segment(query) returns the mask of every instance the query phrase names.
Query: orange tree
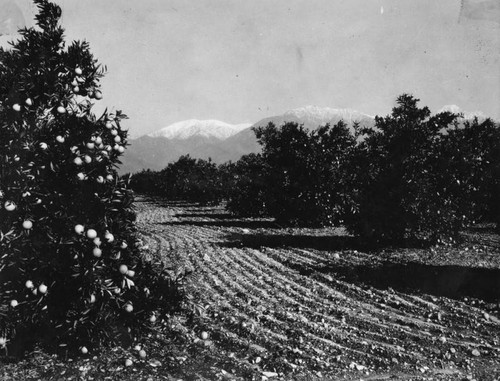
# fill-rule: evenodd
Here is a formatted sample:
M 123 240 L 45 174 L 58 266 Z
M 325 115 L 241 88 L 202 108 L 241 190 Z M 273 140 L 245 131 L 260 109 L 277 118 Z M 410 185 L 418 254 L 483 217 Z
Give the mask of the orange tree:
M 267 214 L 266 207 L 267 177 L 268 169 L 260 154 L 251 153 L 243 156 L 233 165 L 228 167 L 228 179 L 226 182 L 228 191 L 226 209 L 232 213 L 245 217 L 252 217 L 263 216 Z
M 170 164 L 164 169 L 160 173 L 163 183 L 164 196 L 170 200 L 181 200 L 198 203 L 203 205 L 214 204 L 218 204 L 224 196 L 219 174 L 218 166 L 210 160 L 197 159 L 192 158 L 188 155 L 183 155 L 175 162 Z
M 352 182 L 354 178 L 350 175 L 350 157 L 353 153 L 356 142 L 345 123 L 340 122 L 333 126 L 327 125 L 308 132 L 303 126 L 290 122 L 278 127 L 271 123 L 267 126 L 255 129 L 256 136 L 262 147 L 262 158 L 265 187 L 258 197 L 263 200 L 265 214 L 276 218 L 278 222 L 306 225 L 336 225 L 341 223 L 345 212 L 351 209 L 352 197 Z
M 498 228 L 500 224 L 500 127 L 490 119 L 480 121 L 476 118 L 448 128 L 444 137 L 436 142 L 436 159 L 433 163 L 433 172 L 442 184 L 448 184 L 441 191 L 442 197 L 457 204 L 453 207 L 460 211 L 464 224 L 480 221 L 496 222 Z M 452 193 L 459 197 L 451 198 Z
M 182 155 L 176 162 L 170 163 L 163 170 L 159 171 L 144 170 L 132 175 L 130 181 L 131 188 L 138 193 L 148 195 L 161 197 L 171 201 L 185 201 L 197 203 L 201 205 L 215 205 L 220 203 L 226 196 L 226 180 L 229 164 L 218 166 L 210 160 L 197 159 L 192 158 L 188 155 Z
M 398 240 L 408 238 L 419 238 L 431 240 L 455 238 L 461 229 L 473 223 L 493 209 L 496 201 L 494 189 L 498 189 L 498 180 L 494 178 L 498 167 L 498 130 L 490 120 L 479 125 L 477 121 L 462 123 L 457 115 L 446 112 L 433 115 L 427 107 L 418 107 L 419 100 L 410 95 L 404 94 L 397 98 L 397 105 L 387 117 L 376 117 L 375 129 L 361 129 L 364 138 L 359 144 L 352 161 L 352 169 L 356 176 L 354 195 L 355 207 L 347 220 L 347 227 L 354 234 L 377 240 Z
M 130 188 L 136 192 L 140 194 L 155 196 L 164 196 L 164 190 L 165 182 L 161 175 L 163 173 L 160 171 L 155 171 L 148 169 L 147 170 L 143 170 L 132 175 L 128 174 L 124 175 L 123 178 L 129 178 Z
M 127 143 L 127 132 L 119 125 L 124 116 L 120 111 L 96 117 L 91 110 L 93 102 L 102 98 L 99 81 L 105 72 L 91 54 L 87 42 L 73 42 L 66 46 L 62 28 L 57 24 L 62 12 L 58 6 L 45 0 L 36 0 L 39 11 L 36 17 L 37 26 L 19 31 L 22 37 L 8 48 L 0 50 L 0 336 L 14 349 L 23 349 L 26 345 L 38 342 L 61 348 L 95 347 L 116 342 L 119 332 L 138 332 L 156 319 L 157 314 L 169 308 L 175 288 L 161 270 L 161 265 L 147 260 L 140 255 L 133 222 L 132 197 L 125 183 L 117 178 L 116 168 Z

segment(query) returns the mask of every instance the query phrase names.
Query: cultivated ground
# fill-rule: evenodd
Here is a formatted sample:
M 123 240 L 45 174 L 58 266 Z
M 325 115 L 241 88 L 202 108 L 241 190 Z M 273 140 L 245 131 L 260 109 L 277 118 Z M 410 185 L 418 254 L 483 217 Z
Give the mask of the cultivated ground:
M 468 231 L 464 244 L 426 249 L 407 248 L 370 251 L 340 230 L 328 229 L 294 229 L 277 227 L 271 220 L 233 218 L 220 207 L 201 207 L 179 203 L 165 203 L 144 199 L 137 201 L 139 229 L 142 233 L 146 252 L 176 265 L 173 273 L 192 272 L 185 287 L 190 299 L 184 312 L 170 319 L 145 342 L 140 343 L 149 355 L 142 361 L 132 349 L 114 349 L 100 355 L 70 362 L 36 353 L 24 362 L 25 379 L 44 379 L 180 380 L 328 380 L 423 380 L 500 379 L 500 238 L 487 226 Z M 5 379 L 14 379 L 13 366 L 6 365 L 3 372 Z M 123 367 L 123 361 L 128 357 L 135 359 L 132 367 Z M 40 363 L 50 366 L 44 371 L 40 370 Z

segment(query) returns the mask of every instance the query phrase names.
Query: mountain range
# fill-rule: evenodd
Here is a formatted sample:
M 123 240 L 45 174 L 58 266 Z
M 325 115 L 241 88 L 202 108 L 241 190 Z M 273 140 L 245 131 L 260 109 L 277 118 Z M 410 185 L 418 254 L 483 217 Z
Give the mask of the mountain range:
M 160 170 L 166 167 L 170 162 L 174 162 L 182 155 L 189 154 L 193 158 L 211 159 L 216 163 L 221 163 L 229 161 L 237 161 L 242 155 L 260 152 L 260 148 L 252 128 L 257 127 L 265 127 L 271 122 L 278 126 L 288 122 L 295 122 L 302 125 L 307 129 L 311 130 L 328 123 L 332 125 L 342 120 L 352 129 L 355 121 L 366 127 L 373 127 L 375 123 L 375 117 L 350 109 L 325 108 L 314 106 L 306 106 L 288 111 L 282 114 L 265 118 L 253 124 L 248 123 L 235 125 L 216 120 L 201 120 L 193 119 L 175 123 L 154 132 L 129 141 L 130 145 L 125 152 L 120 169 L 121 173 L 134 173 L 143 169 Z M 485 118 L 481 112 L 462 112 L 458 106 L 448 105 L 437 112 L 446 111 L 463 114 L 463 119 Z
M 223 140 L 247 128 L 251 127 L 252 123 L 233 125 L 216 120 L 200 120 L 193 119 L 189 120 L 178 122 L 147 135 L 147 136 L 155 138 L 161 137 L 163 138 L 185 140 L 195 136 L 207 138 L 213 138 Z

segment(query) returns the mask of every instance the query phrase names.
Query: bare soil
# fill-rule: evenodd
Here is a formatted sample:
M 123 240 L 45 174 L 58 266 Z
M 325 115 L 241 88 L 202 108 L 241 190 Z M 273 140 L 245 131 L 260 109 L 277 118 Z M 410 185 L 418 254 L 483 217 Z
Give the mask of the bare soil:
M 482 380 L 500 378 L 500 323 L 499 318 L 500 286 L 500 238 L 487 225 L 465 233 L 465 241 L 461 245 L 426 248 L 394 248 L 372 251 L 364 249 L 362 244 L 339 229 L 295 229 L 276 226 L 272 220 L 234 218 L 219 207 L 199 207 L 186 204 L 165 204 L 158 208 L 158 203 L 142 202 L 140 206 L 139 226 L 144 233 L 151 254 L 168 258 L 194 270 L 189 289 L 197 313 L 192 326 L 180 325 L 196 339 L 203 330 L 209 334 L 209 339 L 196 342 L 202 348 L 195 352 L 210 366 L 210 378 L 230 378 L 231 374 L 247 378 L 271 375 L 276 379 L 405 379 L 426 378 L 459 379 L 467 376 Z
M 65 361 L 36 352 L 22 364 L 27 379 L 194 380 L 495 380 L 500 378 L 500 239 L 487 224 L 464 233 L 463 243 L 429 248 L 396 248 L 370 249 L 340 229 L 306 229 L 279 227 L 270 219 L 240 219 L 227 214 L 222 207 L 201 207 L 184 203 L 170 203 L 141 198 L 137 203 L 138 225 L 143 237 L 145 252 L 176 266 L 172 273 L 192 272 L 185 287 L 189 298 L 184 311 L 168 319 L 141 344 L 149 356 L 142 361 L 130 347 L 108 350 L 98 356 Z M 19 371 L 19 363 L 0 370 L 0 379 L 14 380 Z M 123 367 L 124 358 L 134 358 L 134 366 Z M 40 362 L 44 365 L 50 369 L 40 370 Z

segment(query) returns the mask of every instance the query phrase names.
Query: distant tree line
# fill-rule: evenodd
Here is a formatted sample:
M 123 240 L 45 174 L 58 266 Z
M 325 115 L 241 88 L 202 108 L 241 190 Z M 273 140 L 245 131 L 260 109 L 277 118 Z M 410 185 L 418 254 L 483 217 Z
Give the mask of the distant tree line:
M 269 216 L 284 224 L 316 226 L 344 226 L 353 234 L 373 240 L 395 240 L 410 238 L 434 240 L 444 237 L 452 237 L 465 227 L 480 221 L 495 222 L 500 228 L 500 128 L 491 120 L 465 120 L 458 115 L 447 112 L 432 115 L 428 107 L 418 107 L 419 100 L 410 95 L 404 94 L 397 98 L 397 103 L 389 116 L 375 118 L 375 125 L 372 129 L 354 125 L 354 134 L 343 121 L 332 126 L 327 125 L 310 132 L 296 123 L 286 123 L 280 127 L 273 124 L 253 129 L 262 148 L 262 153 L 245 155 L 235 163 L 216 164 L 210 161 L 184 156 L 161 171 L 143 171 L 131 176 L 131 186 L 136 192 L 164 197 L 171 200 L 185 200 L 202 204 L 217 204 L 224 200 L 227 210 L 236 215 L 245 216 Z
M 168 164 L 167 167 L 160 171 L 145 170 L 135 174 L 130 179 L 130 184 L 133 190 L 138 193 L 163 197 L 169 200 L 180 200 L 198 203 L 203 205 L 212 204 L 218 204 L 227 197 L 227 181 L 224 176 L 225 170 L 225 164 L 218 166 L 210 160 L 196 159 L 192 158 L 188 155 L 183 155 L 176 162 Z

